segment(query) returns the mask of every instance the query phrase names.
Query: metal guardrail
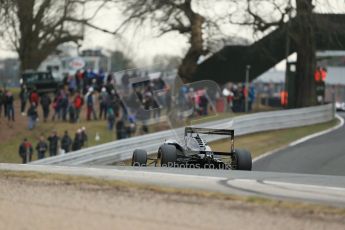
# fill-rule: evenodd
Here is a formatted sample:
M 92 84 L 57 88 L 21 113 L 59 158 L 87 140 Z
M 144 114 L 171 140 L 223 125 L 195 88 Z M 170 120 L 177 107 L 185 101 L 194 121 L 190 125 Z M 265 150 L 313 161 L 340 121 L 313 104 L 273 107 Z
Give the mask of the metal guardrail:
M 31 164 L 44 165 L 103 165 L 125 160 L 131 159 L 133 150 L 140 148 L 147 150 L 148 154 L 157 152 L 158 148 L 166 139 L 170 139 L 176 135 L 176 133 L 180 136 L 184 131 L 183 127 L 175 130 L 175 134 L 172 130 L 163 131 L 116 141 L 84 149 L 71 153 L 65 155 L 61 155 L 37 161 L 31 162 Z M 264 112 L 246 115 L 233 118 L 204 123 L 197 125 L 198 127 L 219 128 L 230 128 L 235 130 L 235 136 L 264 131 L 296 127 L 315 124 L 329 121 L 334 118 L 334 114 L 332 104 L 319 106 L 297 109 L 269 112 Z M 213 136 L 209 141 L 218 140 L 225 137 L 217 136 Z

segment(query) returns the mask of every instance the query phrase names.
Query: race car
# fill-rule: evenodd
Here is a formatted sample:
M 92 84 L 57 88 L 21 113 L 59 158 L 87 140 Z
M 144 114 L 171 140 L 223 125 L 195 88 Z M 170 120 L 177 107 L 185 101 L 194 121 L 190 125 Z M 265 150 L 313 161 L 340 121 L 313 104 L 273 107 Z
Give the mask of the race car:
M 159 148 L 157 154 L 157 158 L 153 159 L 149 159 L 146 151 L 141 149 L 137 149 L 133 152 L 132 159 L 132 166 L 145 166 L 153 164 L 156 166 L 160 164 L 161 167 L 201 168 L 219 169 L 245 170 L 250 171 L 252 168 L 252 159 L 251 154 L 247 150 L 234 148 L 234 130 L 186 127 L 184 134 L 184 143 L 182 144 L 175 140 L 166 140 Z M 225 135 L 230 137 L 230 148 L 229 152 L 225 152 L 213 151 L 204 138 L 201 137 L 202 134 L 213 135 Z M 148 160 L 152 160 L 151 164 L 148 164 Z
M 337 111 L 345 111 L 345 102 L 336 102 L 335 105 Z

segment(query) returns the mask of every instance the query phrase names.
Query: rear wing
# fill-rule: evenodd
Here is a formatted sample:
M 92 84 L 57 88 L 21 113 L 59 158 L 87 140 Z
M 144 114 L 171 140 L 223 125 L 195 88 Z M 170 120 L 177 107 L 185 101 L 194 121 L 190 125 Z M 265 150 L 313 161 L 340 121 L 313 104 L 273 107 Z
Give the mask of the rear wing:
M 232 129 L 218 129 L 204 128 L 186 127 L 185 128 L 185 136 L 188 136 L 186 135 L 196 133 L 199 134 L 218 135 L 230 136 L 230 140 L 231 152 L 234 152 L 234 130 Z

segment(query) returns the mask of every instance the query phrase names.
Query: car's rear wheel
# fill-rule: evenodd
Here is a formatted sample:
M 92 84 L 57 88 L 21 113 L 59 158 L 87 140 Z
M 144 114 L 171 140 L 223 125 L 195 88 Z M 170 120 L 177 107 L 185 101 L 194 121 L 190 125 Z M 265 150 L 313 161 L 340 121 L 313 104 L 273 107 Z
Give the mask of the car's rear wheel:
M 177 159 L 177 152 L 176 147 L 172 145 L 165 144 L 161 146 L 160 146 L 158 155 L 160 156 L 161 162 L 161 167 L 174 167 Z
M 147 164 L 147 152 L 145 150 L 139 149 L 135 149 L 137 150 L 134 150 L 132 158 L 132 166 L 146 166 Z
M 231 164 L 233 169 L 238 170 L 242 170 L 251 171 L 252 167 L 252 158 L 250 152 L 244 149 L 235 149 L 235 151 L 232 157 L 232 162 Z

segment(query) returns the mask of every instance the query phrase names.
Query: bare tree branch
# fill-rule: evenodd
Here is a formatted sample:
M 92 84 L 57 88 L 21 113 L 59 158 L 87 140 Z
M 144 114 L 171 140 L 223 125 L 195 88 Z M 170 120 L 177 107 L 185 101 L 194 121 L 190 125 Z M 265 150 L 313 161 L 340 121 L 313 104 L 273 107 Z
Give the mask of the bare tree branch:
M 111 0 L 65 0 L 61 1 L 45 0 L 0 0 L 0 27 L 4 29 L 4 34 L 0 35 L 10 41 L 13 47 L 18 53 L 21 63 L 22 70 L 29 69 L 36 69 L 42 61 L 49 55 L 56 50 L 59 45 L 68 42 L 73 42 L 77 43 L 84 39 L 83 31 L 82 27 L 86 26 L 107 33 L 115 35 L 114 31 L 110 31 L 93 24 L 92 21 L 98 14 L 109 2 L 114 2 Z M 95 8 L 89 17 L 85 18 L 83 13 L 83 7 L 86 7 L 86 4 L 92 4 Z

